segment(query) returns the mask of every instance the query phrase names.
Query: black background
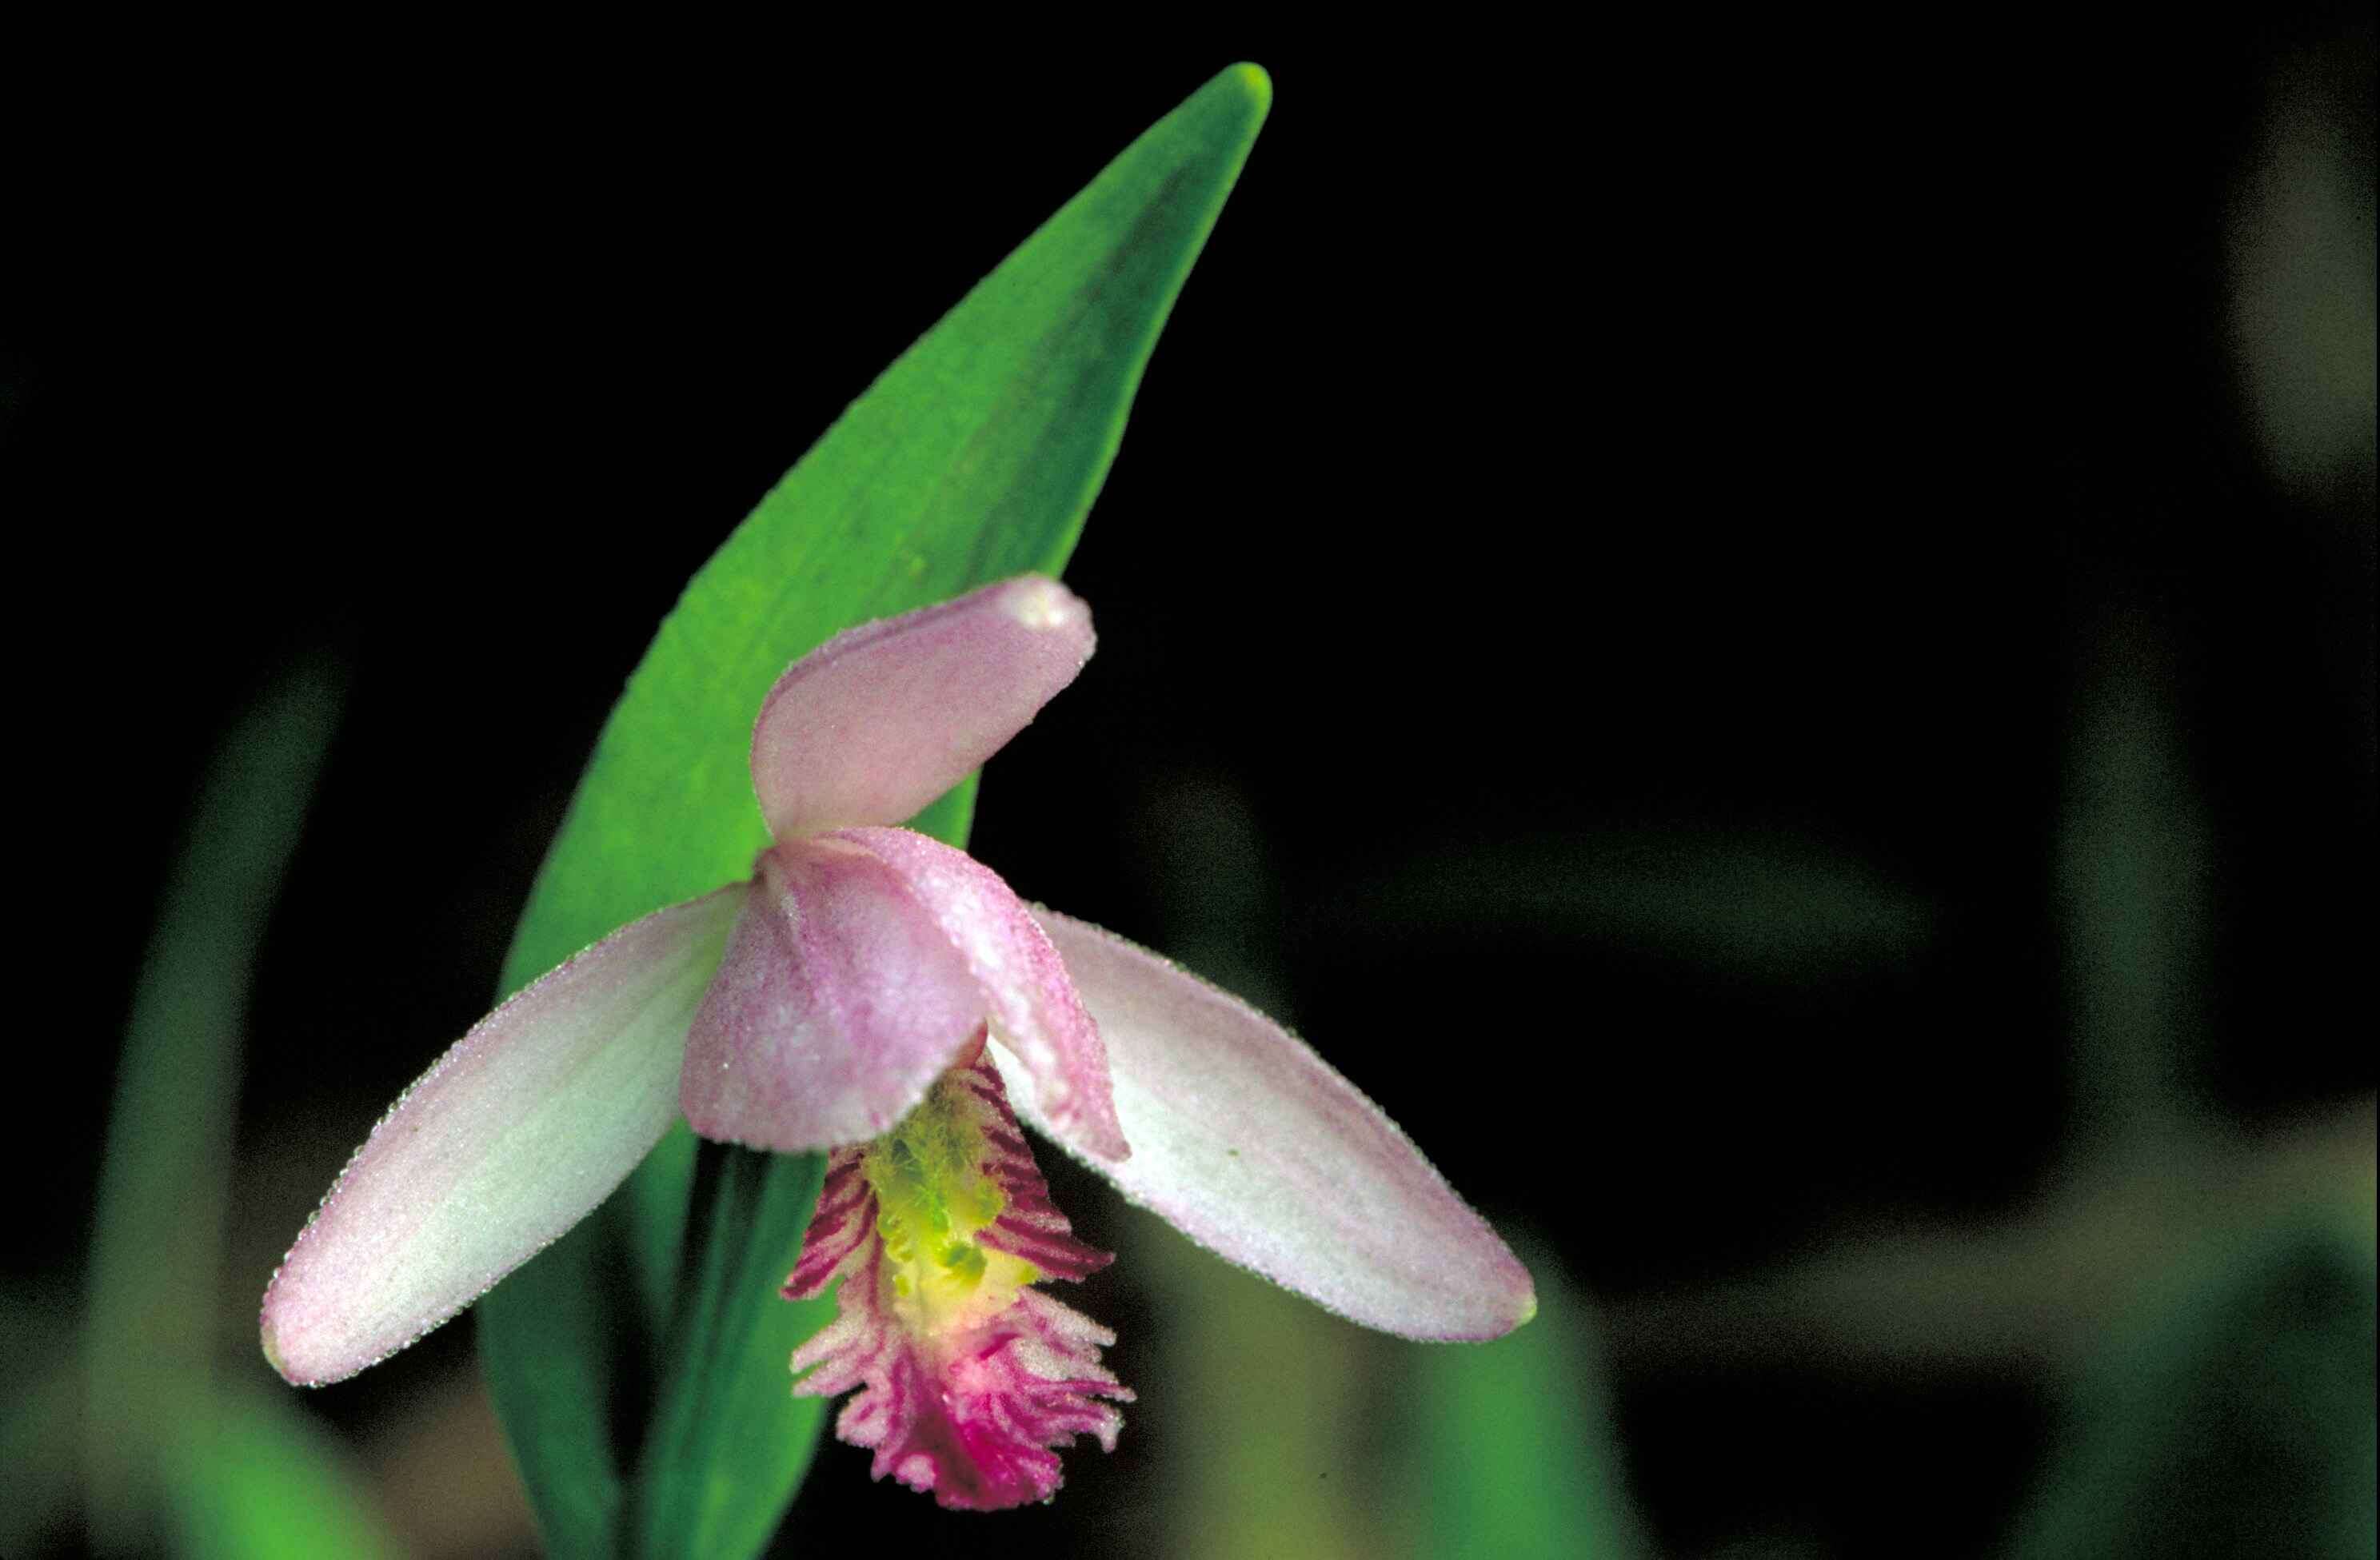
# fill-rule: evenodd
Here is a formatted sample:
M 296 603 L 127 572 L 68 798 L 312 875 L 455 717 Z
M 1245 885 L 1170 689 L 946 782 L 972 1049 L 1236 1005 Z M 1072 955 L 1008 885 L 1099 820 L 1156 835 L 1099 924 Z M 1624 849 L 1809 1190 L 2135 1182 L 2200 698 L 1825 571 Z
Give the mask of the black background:
M 1571 1280 L 1606 1302 L 1745 1276 L 1884 1210 L 1984 1220 L 2021 1204 L 2075 1142 L 2052 854 L 2077 669 L 2113 610 L 2155 625 L 2213 843 L 2216 891 L 2192 1074 L 2223 1119 L 2254 1130 L 2368 1090 L 2370 1054 L 2333 1015 L 2367 1007 L 2373 811 L 2371 489 L 2287 492 L 2261 463 L 2226 321 L 2226 225 L 2278 60 L 2345 35 L 2304 91 L 2338 101 L 2370 223 L 2370 35 L 2325 22 L 2149 37 L 1681 34 L 1462 43 L 1399 55 L 1187 41 L 1101 60 L 902 67 L 766 40 L 327 41 L 304 72 L 154 56 L 38 103 L 10 244 L 0 509 L 18 545 L 21 900 L 45 934 L 19 976 L 67 1000 L 17 1038 L 56 1074 L 18 1156 L 9 1276 L 32 1288 L 77 1271 L 122 1007 L 175 834 L 212 736 L 278 666 L 325 651 L 347 677 L 346 717 L 260 971 L 242 1120 L 243 1196 L 285 1239 L 346 1143 L 488 998 L 511 924 L 608 702 L 686 576 L 848 399 L 1124 143 L 1239 52 L 1271 68 L 1276 109 L 1166 333 L 1068 578 L 1097 612 L 1102 646 L 1086 677 L 987 772 L 976 851 L 1025 893 L 1152 942 L 1203 937 L 1405 1126 L 1475 1203 L 1545 1231 Z M 2046 1399 L 2016 1369 L 1896 1385 L 1799 1367 L 1638 1360 L 1611 1359 L 1632 1488 L 1667 1549 L 1694 1552 L 1791 1512 L 1871 1553 L 1948 1505 L 1995 1534 L 2038 1457 Z M 1779 973 L 1593 930 L 1559 908 L 1578 874 L 1746 840 L 1853 863 L 1924 910 L 1927 936 L 1892 957 Z M 822 1461 L 867 1518 L 895 1497 Z M 275 1251 L 263 1236 L 232 1286 L 260 1288 Z

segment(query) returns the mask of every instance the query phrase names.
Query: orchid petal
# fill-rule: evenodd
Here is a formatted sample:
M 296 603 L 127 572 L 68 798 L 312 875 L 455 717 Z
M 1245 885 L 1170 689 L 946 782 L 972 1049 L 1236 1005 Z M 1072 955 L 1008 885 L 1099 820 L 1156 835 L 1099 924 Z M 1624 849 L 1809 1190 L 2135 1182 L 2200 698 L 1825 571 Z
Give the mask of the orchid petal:
M 687 1037 L 679 1102 L 695 1131 L 704 1137 L 786 1153 L 834 1147 L 873 1138 L 906 1115 L 983 1022 L 986 999 L 964 960 L 899 872 L 865 849 L 830 837 L 782 844 L 762 856 L 756 886 Z
M 894 824 L 910 817 L 998 751 L 1080 672 L 1095 645 L 1087 607 L 1055 581 L 1026 574 L 942 603 L 859 627 L 831 640 L 785 671 L 768 696 L 756 721 L 751 752 L 752 780 L 773 838 L 787 841 L 843 826 Z
M 1105 1037 L 1118 1119 L 1135 1151 L 1124 1162 L 1107 1162 L 1041 1106 L 1032 1072 L 994 1057 L 1017 1113 L 1196 1242 L 1364 1325 L 1421 1340 L 1482 1339 L 1500 1336 L 1536 1313 L 1528 1272 L 1387 1116 L 1285 1029 L 1194 975 L 1094 925 L 1037 911 Z
M 858 1387 L 835 1424 L 841 1440 L 874 1450 L 873 1477 L 892 1476 L 953 1509 L 1000 1509 L 1048 1499 L 1062 1482 L 1056 1448 L 1087 1433 L 1111 1452 L 1123 1420 L 1115 1404 L 1134 1399 L 1099 1358 L 1115 1335 L 1028 1285 L 1051 1277 L 1079 1279 L 1112 1260 L 1078 1240 L 1051 1201 L 990 1063 L 980 1058 L 944 1078 L 928 1103 L 891 1138 L 833 1155 L 786 1297 L 812 1300 L 837 1282 L 838 1316 L 792 1355 L 795 1396 L 832 1396 Z
M 455 1314 L 592 1210 L 640 1161 L 677 1115 L 677 1078 L 687 1026 L 747 893 L 741 885 L 648 915 L 588 949 L 504 1002 L 449 1049 L 373 1129 L 277 1270 L 264 1298 L 261 1327 L 265 1356 L 293 1384 L 315 1385 L 343 1379 L 402 1348 Z
M 1123 1159 L 1132 1151 L 1115 1116 L 1105 1051 L 1098 1027 L 1077 995 L 1065 963 L 1032 913 L 1001 877 L 965 853 L 910 829 L 856 828 L 838 831 L 832 839 L 858 844 L 889 865 L 938 922 L 981 986 L 989 1010 L 991 1036 L 1034 1076 L 1040 1110 L 1052 1120 L 1064 1124 L 1067 1141 L 1103 1159 Z

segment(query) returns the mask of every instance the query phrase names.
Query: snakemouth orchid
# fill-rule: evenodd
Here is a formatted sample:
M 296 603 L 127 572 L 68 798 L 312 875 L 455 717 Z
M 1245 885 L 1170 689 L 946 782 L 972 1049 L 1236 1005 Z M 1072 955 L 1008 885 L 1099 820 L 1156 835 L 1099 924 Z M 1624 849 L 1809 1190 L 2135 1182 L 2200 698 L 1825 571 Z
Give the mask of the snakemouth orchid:
M 1049 1498 L 1062 1481 L 1055 1448 L 1086 1433 L 1111 1450 L 1130 1393 L 1099 1361 L 1114 1336 L 1038 1287 L 1093 1273 L 1112 1259 L 1080 1241 L 1050 1197 L 1019 1119 L 1203 1246 L 1363 1325 L 1419 1340 L 1497 1337 L 1535 1314 L 1530 1275 L 1391 1120 L 1287 1030 L 1199 978 L 1098 927 L 1030 905 L 966 853 L 898 826 L 1004 746 L 1081 670 L 1095 647 L 1088 608 L 1055 581 L 1027 574 L 843 634 L 788 669 L 758 712 L 751 779 L 772 840 L 749 879 L 633 922 L 522 989 L 457 1041 L 374 1127 L 273 1276 L 261 1315 L 265 1357 L 291 1383 L 323 1385 L 387 1358 L 458 1312 L 599 1205 L 682 1114 L 698 1135 L 770 1151 L 830 1155 L 823 1188 L 785 1295 L 837 1295 L 838 1317 L 793 1355 L 795 1394 L 855 1393 L 836 1421 L 841 1439 L 874 1450 L 873 1468 L 957 1508 L 998 1509 Z

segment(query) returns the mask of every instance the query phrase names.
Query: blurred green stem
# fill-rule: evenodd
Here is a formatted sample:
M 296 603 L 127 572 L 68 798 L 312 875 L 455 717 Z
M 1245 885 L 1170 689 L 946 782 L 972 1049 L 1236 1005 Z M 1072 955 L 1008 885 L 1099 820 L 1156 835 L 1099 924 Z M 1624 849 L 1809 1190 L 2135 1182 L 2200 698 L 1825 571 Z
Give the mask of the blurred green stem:
M 2131 1153 L 2178 1128 L 2190 1115 L 2204 953 L 2208 834 L 2180 740 L 2167 635 L 2149 611 L 2118 608 L 2096 625 L 2070 737 L 2067 791 L 2058 844 L 2058 888 L 2065 930 L 2068 985 L 2074 1016 L 2075 1110 L 2082 1153 Z
M 1834 1368 L 1894 1373 L 2036 1361 L 2063 1373 L 2085 1365 L 2117 1321 L 2207 1252 L 2233 1249 L 2280 1223 L 2301 1219 L 2337 1230 L 2371 1262 L 2374 1255 L 2376 1104 L 2369 1095 L 2320 1120 L 2253 1143 L 2173 1141 L 2133 1156 L 2100 1155 L 2044 1203 L 1994 1228 L 1924 1223 L 1872 1239 L 1816 1239 L 1812 1258 L 1773 1275 L 1733 1285 L 1660 1295 L 1620 1304 L 1609 1312 L 1611 1356 L 1636 1368 L 1707 1367 L 1723 1361 L 1825 1360 Z
M 91 1539 L 103 1553 L 140 1546 L 156 1491 L 148 1484 L 180 1427 L 207 1420 L 207 1374 L 244 1022 L 253 958 L 296 842 L 335 718 L 340 682 L 328 666 L 310 661 L 287 674 L 236 721 L 212 758 L 138 976 L 119 1068 L 97 1196 L 87 1312 L 85 1458 Z

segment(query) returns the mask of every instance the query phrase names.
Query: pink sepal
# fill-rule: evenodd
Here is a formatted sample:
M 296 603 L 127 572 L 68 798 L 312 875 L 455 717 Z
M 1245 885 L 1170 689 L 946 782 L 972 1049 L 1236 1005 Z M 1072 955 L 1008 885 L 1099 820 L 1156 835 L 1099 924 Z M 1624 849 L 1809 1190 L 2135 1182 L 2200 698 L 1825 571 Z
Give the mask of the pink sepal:
M 751 752 L 752 780 L 771 834 L 782 842 L 843 826 L 896 824 L 913 816 L 1000 749 L 1077 675 L 1096 647 L 1087 607 L 1055 581 L 1026 574 L 908 613 L 864 624 L 826 643 L 784 671 L 764 702 L 756 723 Z

